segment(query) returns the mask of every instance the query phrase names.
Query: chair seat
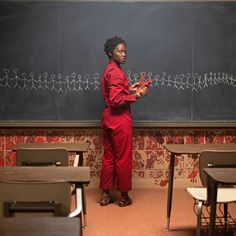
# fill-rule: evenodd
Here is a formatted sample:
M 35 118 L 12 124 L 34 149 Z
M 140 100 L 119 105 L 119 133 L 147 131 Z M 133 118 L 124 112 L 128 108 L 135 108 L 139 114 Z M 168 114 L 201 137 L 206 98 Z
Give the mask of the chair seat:
M 236 201 L 236 188 L 218 188 L 217 199 L 217 203 L 228 203 Z M 189 187 L 185 189 L 187 190 L 187 192 L 195 199 L 201 201 L 206 201 L 207 199 L 207 188 L 203 187 Z

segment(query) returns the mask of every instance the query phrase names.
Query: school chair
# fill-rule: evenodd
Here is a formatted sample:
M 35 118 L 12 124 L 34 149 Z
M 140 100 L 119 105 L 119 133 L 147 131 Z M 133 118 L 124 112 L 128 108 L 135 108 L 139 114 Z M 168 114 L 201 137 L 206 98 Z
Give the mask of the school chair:
M 54 167 L 61 166 L 68 166 L 68 152 L 66 149 L 60 148 L 46 147 L 48 148 L 38 148 L 32 147 L 34 148 L 21 148 L 17 150 L 16 151 L 16 165 L 19 166 L 56 166 Z M 71 192 L 72 193 L 76 195 L 76 199 L 77 209 L 75 213 L 76 214 L 78 214 L 79 209 L 84 207 L 86 198 L 85 200 L 84 186 L 81 186 L 82 195 L 79 190 L 75 190 L 73 185 L 73 188 Z M 84 226 L 86 229 L 86 222 L 84 213 L 82 210 L 82 213 L 84 217 Z M 81 215 L 81 219 L 82 221 L 82 217 Z
M 78 217 L 78 221 L 80 233 L 82 236 L 82 227 L 81 218 L 82 206 L 79 212 L 77 209 L 77 215 L 75 212 L 71 212 L 71 184 L 66 182 L 32 182 L 28 181 L 20 182 L 12 181 L 4 182 L 0 182 L 0 217 L 66 217 L 70 218 L 74 217 Z
M 22 215 L 25 212 L 31 213 L 38 212 L 36 213 L 44 212 L 49 214 L 42 214 L 44 215 L 65 216 L 69 215 L 71 204 L 71 193 L 70 184 L 66 182 L 22 182 L 10 181 L 8 182 L 0 182 L 1 189 L 1 193 L 0 200 L 5 204 L 1 205 L 1 216 L 8 217 L 17 215 L 17 213 L 22 213 L 18 215 Z
M 51 148 L 21 148 L 17 150 L 16 151 L 16 165 L 19 166 L 68 166 L 68 153 L 66 149 L 60 148 L 53 148 L 49 147 Z
M 193 197 L 194 201 L 194 210 L 197 216 L 197 224 L 196 235 L 199 236 L 201 235 L 201 229 L 203 225 L 209 225 L 209 215 L 210 213 L 207 207 L 205 208 L 206 212 L 203 212 L 203 208 L 206 204 L 207 198 L 207 190 L 206 175 L 204 172 L 204 168 L 215 167 L 229 167 L 236 166 L 236 151 L 219 151 L 215 150 L 207 151 L 207 150 L 200 153 L 199 160 L 199 173 L 202 186 L 198 187 L 187 187 L 186 189 L 189 194 Z M 227 187 L 221 186 L 218 188 L 217 199 L 217 204 L 219 207 L 218 214 L 216 217 L 216 226 L 221 227 L 226 230 L 235 223 L 232 218 L 228 210 L 228 204 L 231 203 L 236 202 L 236 188 L 233 186 Z M 221 209 L 223 204 L 223 210 Z

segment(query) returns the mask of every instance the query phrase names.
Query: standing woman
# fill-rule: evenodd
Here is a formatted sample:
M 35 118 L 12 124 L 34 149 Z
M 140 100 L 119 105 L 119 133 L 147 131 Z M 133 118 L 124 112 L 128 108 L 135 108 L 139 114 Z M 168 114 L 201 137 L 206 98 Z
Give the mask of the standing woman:
M 106 41 L 104 50 L 108 57 L 109 61 L 103 74 L 101 80 L 101 88 L 104 101 L 106 106 L 102 115 L 102 127 L 104 142 L 104 153 L 102 159 L 102 166 L 100 186 L 102 190 L 102 194 L 100 202 L 100 206 L 107 206 L 111 201 L 109 191 L 116 186 L 117 190 L 121 192 L 121 196 L 118 204 L 121 208 L 130 205 L 132 201 L 127 192 L 131 190 L 132 174 L 132 123 L 130 109 L 130 103 L 134 102 L 138 99 L 146 95 L 148 91 L 147 87 L 141 88 L 136 82 L 133 86 L 129 86 L 128 80 L 120 65 L 126 62 L 126 58 L 127 46 L 125 41 L 118 37 L 112 37 Z

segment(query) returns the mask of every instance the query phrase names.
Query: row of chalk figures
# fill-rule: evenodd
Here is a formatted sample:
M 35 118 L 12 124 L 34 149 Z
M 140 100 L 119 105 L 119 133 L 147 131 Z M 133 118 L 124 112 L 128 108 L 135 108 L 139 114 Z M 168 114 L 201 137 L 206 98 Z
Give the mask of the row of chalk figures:
M 63 93 L 87 91 L 95 91 L 100 90 L 100 74 L 98 73 L 81 75 L 83 74 L 73 72 L 68 75 L 57 74 L 45 72 L 41 74 L 37 74 L 33 72 L 27 73 L 20 73 L 18 67 L 11 70 L 5 68 L 0 76 L 0 88 L 31 90 L 37 91 L 38 89 L 51 90 L 52 92 Z M 151 87 L 171 87 L 175 89 L 182 90 L 190 89 L 195 92 L 208 87 L 223 84 L 236 88 L 236 77 L 235 75 L 222 72 L 191 73 L 168 74 L 167 72 L 154 73 L 150 72 L 142 72 L 145 76 L 146 80 L 151 80 L 152 82 Z M 129 69 L 126 74 L 131 85 L 139 80 L 139 73 L 132 73 Z

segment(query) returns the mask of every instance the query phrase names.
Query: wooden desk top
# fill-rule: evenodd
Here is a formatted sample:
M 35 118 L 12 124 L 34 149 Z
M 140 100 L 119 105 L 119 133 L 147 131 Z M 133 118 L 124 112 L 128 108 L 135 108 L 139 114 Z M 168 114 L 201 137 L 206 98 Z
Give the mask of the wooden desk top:
M 37 217 L 31 218 L 27 217 L 10 217 L 8 218 L 0 218 L 0 235 L 5 236 L 33 236 L 31 235 L 38 236 L 63 236 L 67 235 L 72 236 L 80 236 L 80 227 L 79 218 L 55 217 L 50 217 L 45 218 Z
M 83 183 L 89 183 L 90 181 L 90 169 L 91 168 L 82 166 L 80 167 L 67 167 L 69 166 L 63 167 L 21 167 L 17 166 L 19 167 L 0 167 L 0 182 L 14 181 L 17 182 L 21 181 L 28 182 L 58 182 Z
M 204 172 L 217 182 L 223 184 L 236 184 L 236 168 L 204 168 Z
M 21 143 L 23 144 L 18 144 L 11 149 L 14 151 L 18 150 L 16 149 L 25 148 L 65 148 L 67 151 L 72 152 L 87 152 L 88 149 L 90 144 L 88 143 Z
M 206 150 L 214 150 L 218 151 L 223 150 L 227 150 L 236 151 L 236 144 L 166 144 L 168 145 L 164 145 L 164 146 L 169 152 L 177 154 L 198 154 Z

